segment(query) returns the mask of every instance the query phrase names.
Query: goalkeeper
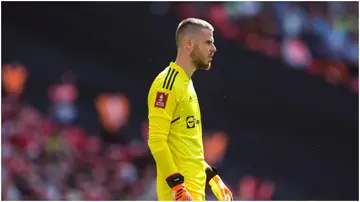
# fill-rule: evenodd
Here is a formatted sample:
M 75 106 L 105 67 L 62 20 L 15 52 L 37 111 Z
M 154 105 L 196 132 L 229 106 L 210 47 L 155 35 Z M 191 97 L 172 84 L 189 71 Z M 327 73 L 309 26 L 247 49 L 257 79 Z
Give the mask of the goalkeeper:
M 188 200 L 205 201 L 205 188 L 206 184 L 210 185 L 213 192 L 219 200 L 232 200 L 232 195 L 230 191 L 222 181 L 216 169 L 205 162 L 203 148 L 201 114 L 197 96 L 191 78 L 196 69 L 205 70 L 209 70 L 211 65 L 211 61 L 216 49 L 214 43 L 213 33 L 214 29 L 208 22 L 194 18 L 188 18 L 180 23 L 176 31 L 177 58 L 156 77 L 151 86 L 148 96 L 148 102 L 149 134 L 148 145 L 155 160 L 157 171 L 157 190 L 158 200 Z

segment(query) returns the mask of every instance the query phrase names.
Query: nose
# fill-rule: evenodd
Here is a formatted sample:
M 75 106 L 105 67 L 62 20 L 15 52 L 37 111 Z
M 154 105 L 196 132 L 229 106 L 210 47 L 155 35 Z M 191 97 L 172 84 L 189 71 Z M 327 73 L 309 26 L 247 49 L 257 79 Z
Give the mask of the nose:
M 214 54 L 217 50 L 217 49 L 214 44 L 212 47 L 212 50 L 211 50 Z

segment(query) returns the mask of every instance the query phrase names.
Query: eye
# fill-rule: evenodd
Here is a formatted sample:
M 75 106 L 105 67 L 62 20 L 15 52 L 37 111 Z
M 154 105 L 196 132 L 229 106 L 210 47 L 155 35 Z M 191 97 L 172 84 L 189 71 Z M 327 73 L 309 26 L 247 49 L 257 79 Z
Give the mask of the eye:
M 210 45 L 214 43 L 213 41 L 209 40 L 208 41 L 207 39 L 206 44 Z

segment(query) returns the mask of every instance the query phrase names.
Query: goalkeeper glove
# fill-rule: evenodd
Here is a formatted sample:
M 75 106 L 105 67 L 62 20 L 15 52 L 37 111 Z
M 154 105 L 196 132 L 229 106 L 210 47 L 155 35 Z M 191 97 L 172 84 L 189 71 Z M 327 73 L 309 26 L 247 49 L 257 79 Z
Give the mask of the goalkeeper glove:
M 231 192 L 227 186 L 224 183 L 220 177 L 219 174 L 218 170 L 215 167 L 211 166 L 206 169 L 207 181 L 209 184 L 212 190 L 212 191 L 219 201 L 233 201 L 233 197 Z
M 186 188 L 184 184 L 184 176 L 183 176 L 179 173 L 175 173 L 166 178 L 166 180 L 168 184 L 173 191 L 173 200 L 178 201 L 192 201 L 192 198 L 190 194 Z

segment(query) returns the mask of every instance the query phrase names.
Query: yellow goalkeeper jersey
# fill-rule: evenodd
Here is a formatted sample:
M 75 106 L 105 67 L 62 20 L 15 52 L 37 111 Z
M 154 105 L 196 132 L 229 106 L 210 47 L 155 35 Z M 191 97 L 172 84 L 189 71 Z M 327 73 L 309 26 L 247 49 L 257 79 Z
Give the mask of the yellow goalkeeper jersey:
M 205 195 L 206 174 L 205 175 L 206 164 L 204 160 L 204 156 L 202 136 L 202 129 L 201 116 L 198 98 L 191 79 L 187 75 L 183 69 L 171 61 L 170 65 L 161 72 L 152 83 L 148 96 L 148 105 L 149 135 L 148 144 L 152 154 L 156 162 L 157 172 L 157 189 L 159 200 L 168 200 L 168 198 L 160 198 L 162 194 L 172 192 L 167 184 L 165 178 L 176 172 L 181 173 L 185 179 L 185 186 L 190 190 L 198 194 Z

